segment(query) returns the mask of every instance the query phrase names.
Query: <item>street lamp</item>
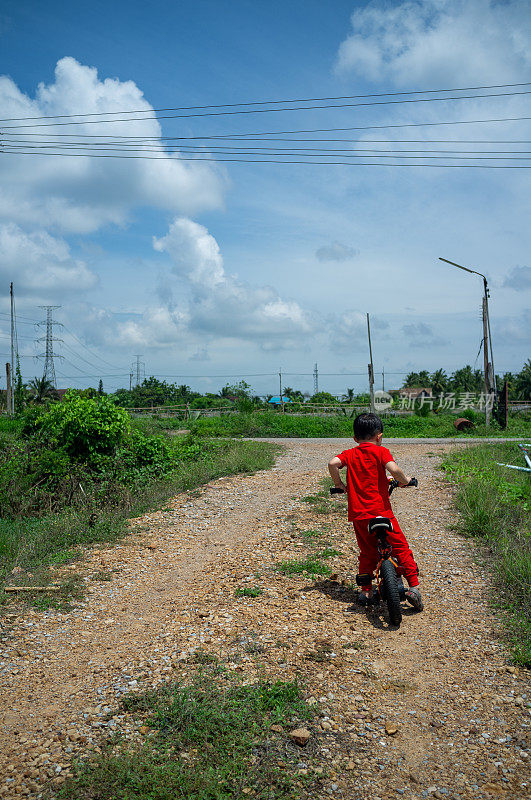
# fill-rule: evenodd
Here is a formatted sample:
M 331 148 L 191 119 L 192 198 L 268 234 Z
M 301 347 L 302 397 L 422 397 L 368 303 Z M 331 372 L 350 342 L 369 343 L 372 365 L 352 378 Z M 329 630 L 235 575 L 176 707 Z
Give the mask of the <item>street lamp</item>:
M 480 276 L 483 280 L 484 291 L 483 304 L 483 339 L 484 361 L 484 379 L 486 399 L 485 413 L 486 415 L 486 424 L 488 427 L 489 421 L 489 414 L 487 396 L 490 392 L 491 387 L 493 388 L 495 395 L 497 390 L 494 366 L 492 340 L 488 304 L 489 292 L 487 280 L 485 275 L 477 271 L 461 265 L 447 259 L 440 257 L 438 259 L 472 274 Z M 490 365 L 489 362 L 489 346 L 490 348 Z

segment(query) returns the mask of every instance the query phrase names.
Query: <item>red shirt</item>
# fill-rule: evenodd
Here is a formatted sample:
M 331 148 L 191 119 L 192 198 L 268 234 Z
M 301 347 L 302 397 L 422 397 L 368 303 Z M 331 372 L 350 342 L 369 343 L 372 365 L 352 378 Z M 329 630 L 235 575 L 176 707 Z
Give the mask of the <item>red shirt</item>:
M 358 446 L 344 451 L 337 456 L 347 469 L 348 519 L 351 521 L 372 518 L 378 516 L 385 516 L 392 512 L 388 490 L 388 481 L 384 465 L 394 460 L 388 448 L 368 442 L 361 442 Z

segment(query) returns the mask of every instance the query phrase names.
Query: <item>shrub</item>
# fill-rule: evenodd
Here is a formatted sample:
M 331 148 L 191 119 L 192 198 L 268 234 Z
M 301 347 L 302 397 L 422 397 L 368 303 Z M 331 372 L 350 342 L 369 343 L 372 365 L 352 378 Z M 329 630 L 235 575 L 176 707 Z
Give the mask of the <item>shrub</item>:
M 107 397 L 86 398 L 69 392 L 62 402 L 52 406 L 48 412 L 36 418 L 35 425 L 43 437 L 57 446 L 63 448 L 72 458 L 88 461 L 96 454 L 112 454 L 123 441 L 130 428 L 129 418 L 126 411 L 116 406 Z

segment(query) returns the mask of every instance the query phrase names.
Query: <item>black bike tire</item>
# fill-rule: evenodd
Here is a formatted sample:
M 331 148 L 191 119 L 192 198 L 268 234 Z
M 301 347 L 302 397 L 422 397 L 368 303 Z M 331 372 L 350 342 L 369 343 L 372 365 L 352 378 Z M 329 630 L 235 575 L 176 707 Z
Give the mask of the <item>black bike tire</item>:
M 382 562 L 380 569 L 381 581 L 383 586 L 385 598 L 389 614 L 390 621 L 392 625 L 399 626 L 402 620 L 402 610 L 400 600 L 398 585 L 398 576 L 394 565 L 390 560 L 386 559 Z

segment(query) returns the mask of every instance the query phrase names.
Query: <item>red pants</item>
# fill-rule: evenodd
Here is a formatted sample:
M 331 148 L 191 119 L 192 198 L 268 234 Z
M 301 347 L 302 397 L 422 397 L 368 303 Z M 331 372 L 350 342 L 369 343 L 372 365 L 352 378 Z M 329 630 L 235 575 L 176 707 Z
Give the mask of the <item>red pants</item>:
M 394 515 L 388 515 L 394 529 L 387 534 L 387 538 L 392 548 L 392 553 L 399 566 L 398 572 L 406 577 L 410 587 L 419 586 L 418 573 L 418 568 L 408 543 Z M 359 574 L 372 574 L 378 563 L 379 557 L 375 535 L 368 532 L 368 519 L 354 521 L 353 525 L 360 550 L 359 559 Z

